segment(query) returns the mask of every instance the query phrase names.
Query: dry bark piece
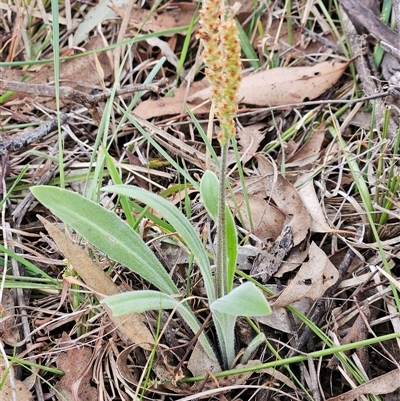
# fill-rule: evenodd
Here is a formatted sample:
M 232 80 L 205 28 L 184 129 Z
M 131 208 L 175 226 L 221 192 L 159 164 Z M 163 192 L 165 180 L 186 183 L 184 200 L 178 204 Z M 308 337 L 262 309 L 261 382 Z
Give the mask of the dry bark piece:
M 281 266 L 285 257 L 289 253 L 293 246 L 293 239 L 292 230 L 290 225 L 286 225 L 282 231 L 282 232 L 273 245 L 267 252 L 263 251 L 259 253 L 255 260 L 254 265 L 251 271 L 251 276 L 261 280 L 265 284 L 278 270 Z
M 57 119 L 52 119 L 39 126 L 40 127 L 28 131 L 27 133 L 13 137 L 11 139 L 4 141 L 0 144 L 0 155 L 3 155 L 8 152 L 13 152 L 27 147 L 31 144 L 40 140 L 51 132 L 56 130 L 58 126 L 58 122 Z M 67 122 L 68 117 L 66 114 L 60 114 L 60 124 L 62 125 Z
M 313 242 L 310 247 L 309 256 L 309 261 L 303 264 L 299 271 L 294 278 L 272 305 L 275 308 L 284 307 L 291 304 L 296 301 L 300 300 L 305 297 L 311 298 L 313 300 L 320 299 L 328 288 L 335 284 L 339 277 L 339 273 L 335 266 L 330 261 L 324 252 Z
M 78 274 L 93 291 L 98 299 L 120 293 L 119 289 L 107 274 L 103 270 L 101 266 L 90 258 L 87 253 L 78 245 L 69 240 L 59 229 L 38 214 L 38 218 L 44 225 L 49 234 L 56 243 L 60 250 L 69 261 Z M 145 349 L 151 350 L 154 343 L 152 334 L 144 323 L 142 315 L 137 313 L 121 316 L 114 316 L 108 306 L 103 305 L 114 325 L 121 335 L 124 341 L 137 344 Z
M 357 23 L 364 28 L 379 40 L 383 40 L 391 44 L 392 46 L 397 47 L 398 45 L 398 34 L 389 28 L 374 11 L 367 7 L 364 2 L 360 2 L 357 0 L 339 0 L 339 3 L 342 5 L 353 21 Z

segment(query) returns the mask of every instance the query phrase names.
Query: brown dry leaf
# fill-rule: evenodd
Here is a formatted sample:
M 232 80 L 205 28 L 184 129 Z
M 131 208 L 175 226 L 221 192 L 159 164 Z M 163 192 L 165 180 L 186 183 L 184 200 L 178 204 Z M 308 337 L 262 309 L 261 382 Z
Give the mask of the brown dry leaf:
M 97 400 L 99 395 L 97 389 L 91 386 L 91 381 L 94 361 L 92 359 L 92 349 L 86 346 L 81 345 L 73 348 L 69 349 L 64 353 L 60 353 L 57 357 L 56 362 L 57 367 L 64 371 L 64 375 L 59 381 L 56 386 L 56 388 L 62 395 L 61 397 L 56 393 L 57 398 L 61 401 L 66 399 L 69 401 L 79 400 L 80 401 L 90 401 Z M 70 339 L 64 332 L 61 341 L 69 341 Z
M 261 323 L 272 328 L 289 334 L 293 334 L 293 327 L 291 323 L 291 320 L 288 315 L 288 311 L 284 308 L 274 308 L 271 314 L 267 316 L 257 317 L 256 320 Z M 304 298 L 299 301 L 294 302 L 292 305 L 294 307 L 302 313 L 308 316 L 312 306 L 311 300 L 307 298 Z M 269 286 L 267 287 L 277 292 L 278 290 L 277 286 Z
M 98 299 L 102 299 L 102 295 L 109 296 L 120 293 L 119 289 L 107 274 L 103 270 L 101 265 L 92 260 L 84 250 L 78 245 L 69 240 L 59 229 L 38 214 L 38 218 L 44 225 L 49 234 L 56 243 L 60 250 L 69 261 L 75 270 L 87 285 L 91 287 Z M 142 315 L 138 313 L 122 316 L 113 316 L 111 310 L 105 305 L 103 305 L 114 325 L 120 333 L 124 341 L 137 344 L 145 349 L 151 350 L 154 343 L 152 334 L 144 323 Z
M 191 19 L 195 17 L 195 13 L 197 6 L 195 3 L 182 3 L 175 2 L 171 8 L 163 8 L 161 12 L 153 13 L 148 19 L 149 10 L 141 8 L 134 8 L 132 11 L 130 21 L 131 25 L 136 28 L 146 32 L 157 32 L 167 30 L 178 27 L 190 25 Z M 182 31 L 178 34 L 185 35 L 186 31 Z
M 286 167 L 302 167 L 314 163 L 319 157 L 324 139 L 325 139 L 325 130 L 326 128 L 324 123 L 320 123 L 322 124 L 314 131 L 312 135 L 302 147 L 291 157 L 286 160 Z
M 222 370 L 220 366 L 213 360 L 208 357 L 203 348 L 199 342 L 197 342 L 193 350 L 188 362 L 187 367 L 194 376 L 198 376 L 203 375 L 208 371 L 212 371 L 214 373 L 220 372 Z
M 260 72 L 254 74 L 243 78 L 240 87 L 238 97 L 241 103 L 262 106 L 272 106 L 283 105 L 302 102 L 306 100 L 311 100 L 316 98 L 334 85 L 348 66 L 348 62 L 323 62 L 310 67 L 282 67 Z M 210 98 L 211 94 L 211 88 L 207 88 L 191 96 L 188 100 L 193 102 L 197 99 L 203 101 Z
M 260 154 L 255 156 L 258 162 L 258 170 L 263 178 L 262 182 L 267 196 L 272 198 L 279 209 L 286 215 L 291 217 L 290 225 L 292 229 L 294 246 L 298 245 L 305 238 L 310 227 L 311 219 L 299 195 L 295 189 L 284 177 L 277 173 L 277 168 L 267 158 Z
M 374 395 L 389 394 L 394 392 L 400 388 L 400 370 L 394 370 L 390 372 L 385 374 L 384 374 L 369 381 L 348 392 L 342 394 L 335 397 L 330 398 L 326 401 L 352 401 L 363 395 Z
M 250 207 L 254 229 L 254 233 L 260 240 L 265 241 L 271 238 L 275 240 L 280 234 L 283 228 L 285 220 L 285 214 L 276 207 L 270 204 L 260 197 L 253 195 L 248 195 L 248 199 Z M 240 216 L 246 230 L 251 231 L 250 221 L 248 215 L 243 193 L 237 193 L 235 196 L 236 204 L 231 197 L 226 200 L 233 210 L 234 214 Z
M 7 377 L 4 382 L 0 390 L 0 401 L 6 401 L 13 400 L 13 385 L 15 386 L 16 398 L 19 401 L 30 401 L 34 399 L 34 398 L 23 382 L 19 380 L 14 378 L 12 385 L 11 383 L 10 376 L 10 372 L 7 372 Z M 3 377 L 6 371 L 6 367 L 3 360 L 0 363 L 0 382 L 3 382 Z
M 99 72 L 96 66 L 96 58 L 92 55 L 85 56 L 65 61 L 60 64 L 60 82 L 62 86 L 70 86 L 84 92 L 89 93 L 93 90 L 93 86 L 102 86 L 102 80 L 100 74 L 106 79 L 110 77 L 113 71 L 109 58 L 107 56 L 106 52 L 97 53 L 97 58 L 98 62 L 101 66 L 102 72 Z M 27 82 L 37 84 L 47 84 L 49 79 L 51 80 L 54 74 L 52 65 L 42 69 Z M 99 36 L 92 37 L 85 47 L 86 51 L 94 50 L 105 46 L 100 36 Z
M 329 288 L 338 280 L 339 274 L 335 266 L 330 261 L 324 252 L 312 241 L 309 252 L 309 261 L 303 264 L 299 271 L 294 278 L 272 305 L 274 309 L 287 306 L 305 297 L 311 298 L 313 300 L 319 299 L 325 292 Z
M 19 333 L 18 329 L 16 325 L 16 314 L 14 300 L 10 289 L 3 289 L 0 307 L 1 314 L 0 325 L 0 336 L 2 340 L 11 345 L 19 341 Z
M 186 100 L 187 90 L 186 86 L 182 86 L 174 91 L 174 97 L 163 97 L 155 100 L 149 99 L 140 103 L 134 110 L 135 114 L 145 119 L 156 117 L 163 117 L 171 115 L 187 114 L 184 104 Z M 208 103 L 199 107 L 197 103 L 193 105 L 187 104 L 194 114 L 207 114 L 210 110 L 210 102 L 206 102 Z M 207 86 L 208 82 L 205 80 L 194 82 L 189 89 L 188 94 L 189 95 Z
M 257 151 L 259 147 L 261 142 L 265 137 L 264 131 L 267 125 L 260 123 L 248 126 L 241 130 L 237 132 L 237 137 L 241 152 L 241 160 L 243 165 L 249 161 L 254 155 Z
M 305 207 L 311 218 L 311 223 L 310 228 L 311 232 L 325 233 L 326 232 L 335 232 L 337 231 L 332 229 L 327 222 L 319 200 L 315 191 L 313 180 L 311 179 L 312 173 L 299 176 L 296 183 L 300 183 L 307 182 L 306 184 L 301 186 L 297 191 L 299 195 L 302 200 Z

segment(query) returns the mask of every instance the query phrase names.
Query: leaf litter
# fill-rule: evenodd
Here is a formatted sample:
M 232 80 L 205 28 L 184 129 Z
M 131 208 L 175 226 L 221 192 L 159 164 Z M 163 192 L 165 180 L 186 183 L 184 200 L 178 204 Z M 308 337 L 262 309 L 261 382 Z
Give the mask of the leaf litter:
M 240 231 L 241 255 L 238 271 L 251 273 L 258 255 L 267 255 L 289 226 L 293 235 L 293 247 L 276 259 L 278 268 L 262 283 L 269 290 L 274 312 L 270 317 L 254 319 L 253 324 L 269 339 L 255 350 L 247 366 L 235 365 L 246 372 L 218 377 L 219 368 L 211 365 L 198 345 L 185 361 L 180 360 L 192 335 L 176 316 L 166 316 L 163 337 L 155 338 L 157 312 L 117 319 L 96 303 L 104 295 L 132 289 L 144 289 L 148 284 L 92 249 L 78 245 L 80 239 L 68 231 L 68 238 L 46 220 L 36 218 L 36 214 L 52 219 L 48 212 L 28 198 L 27 187 L 47 183 L 58 185 L 60 177 L 56 136 L 51 135 L 25 149 L 16 150 L 2 156 L 3 194 L 7 192 L 22 173 L 22 178 L 4 204 L 3 241 L 26 262 L 31 289 L 21 298 L 14 287 L 23 286 L 8 258 L 7 291 L 2 291 L 2 355 L 14 355 L 11 343 L 20 341 L 16 356 L 41 364 L 35 386 L 26 384 L 34 376 L 15 360 L 12 364 L 15 377 L 6 380 L 1 393 L 9 399 L 16 393 L 18 399 L 56 399 L 58 390 L 68 399 L 111 398 L 127 400 L 144 387 L 150 399 L 202 396 L 209 399 L 218 394 L 226 399 L 249 399 L 256 395 L 262 399 L 307 399 L 296 369 L 257 368 L 260 364 L 287 357 L 298 345 L 305 326 L 287 305 L 291 305 L 310 320 L 321 303 L 329 304 L 319 328 L 338 344 L 398 332 L 398 310 L 377 243 L 366 226 L 366 211 L 343 152 L 351 153 L 367 178 L 371 197 L 376 205 L 374 214 L 395 286 L 398 275 L 398 234 L 399 206 L 394 147 L 385 145 L 380 121 L 374 126 L 373 110 L 366 106 L 353 117 L 362 116 L 362 128 L 353 123 L 340 133 L 347 145 L 346 150 L 338 146 L 330 114 L 335 113 L 339 125 L 347 116 L 338 104 L 289 107 L 284 105 L 313 99 L 351 101 L 357 97 L 347 49 L 339 45 L 345 28 L 337 24 L 338 32 L 325 19 L 322 5 L 306 2 L 304 9 L 284 10 L 279 2 L 254 10 L 254 2 L 246 1 L 236 10 L 239 21 L 244 25 L 253 54 L 246 54 L 237 120 L 243 128 L 237 136 L 244 179 L 233 164 L 228 178 L 235 197 L 229 201 Z M 92 50 L 93 54 L 60 62 L 60 83 L 91 95 L 144 81 L 162 55 L 168 60 L 156 78 L 169 77 L 169 86 L 165 94 L 145 92 L 133 112 L 148 134 L 147 140 L 129 123 L 123 121 L 120 108 L 131 102 L 129 93 L 116 97 L 109 118 L 110 126 L 103 138 L 116 134 L 108 149 L 123 181 L 158 191 L 167 189 L 166 196 L 192 216 L 193 223 L 212 251 L 214 235 L 194 187 L 182 186 L 182 172 L 197 181 L 208 163 L 201 137 L 197 128 L 207 129 L 210 109 L 208 84 L 203 78 L 195 23 L 190 31 L 187 27 L 195 18 L 195 3 L 163 4 L 150 14 L 150 1 L 132 11 L 123 37 L 134 42 L 102 49 L 116 42 L 126 2 L 101 2 L 97 5 L 74 6 L 66 13 L 60 8 L 61 56 Z M 0 24 L 1 34 L 6 34 L 0 67 L 0 79 L 52 86 L 55 67 L 50 63 L 19 66 L 19 60 L 49 59 L 53 52 L 47 29 L 35 29 L 50 20 L 51 11 L 47 5 L 31 5 L 32 20 L 22 18 L 13 4 L 1 3 L 1 9 L 7 11 Z M 358 362 L 360 352 L 368 357 L 368 369 L 363 369 L 364 380 L 339 359 L 336 370 L 329 370 L 330 355 L 319 358 L 320 369 L 312 379 L 320 384 L 320 390 L 310 389 L 313 399 L 343 400 L 378 394 L 385 401 L 398 390 L 399 340 L 392 339 L 377 346 L 388 358 L 380 358 L 376 350 L 366 346 L 347 356 Z M 100 160 L 101 151 L 92 159 L 106 97 L 90 111 L 77 101 L 63 101 L 60 105 L 69 118 L 63 135 L 65 175 L 69 188 L 82 192 L 94 160 Z M 191 260 L 182 244 L 160 234 L 166 229 L 145 217 L 139 228 L 182 289 L 189 282 L 189 294 L 200 298 L 193 304 L 200 318 L 205 319 L 208 307 L 195 265 L 188 277 Z M 52 97 L 20 93 L 9 94 L 1 100 L 2 141 L 21 134 L 23 124 L 46 120 L 55 115 L 56 103 Z M 347 12 L 363 7 L 357 18 L 374 36 L 393 44 L 393 33 L 369 7 L 346 0 Z M 356 262 L 350 264 L 341 286 L 340 270 L 349 248 L 357 253 Z M 158 344 L 148 383 L 141 381 L 155 340 Z M 75 344 L 65 353 L 59 345 L 68 338 Z M 358 69 L 358 79 L 381 76 Z M 208 144 L 218 152 L 215 132 L 211 133 Z M 184 102 L 199 120 L 199 127 L 194 126 Z M 384 79 L 392 80 L 387 62 L 382 67 Z M 64 370 L 64 378 L 45 369 L 54 367 Z M 255 326 L 246 325 L 250 340 L 256 336 Z M 247 345 L 238 338 L 237 349 L 239 357 Z M 31 273 L 29 262 L 47 274 Z M 261 69 L 253 71 L 252 58 L 258 58 Z M 357 230 L 364 227 L 364 237 L 357 243 Z M 105 169 L 101 181 L 108 185 L 109 172 Z M 375 42 L 365 43 L 366 52 L 374 50 Z M 209 379 L 185 383 L 194 376 Z M 27 317 L 28 325 L 19 321 L 21 315 Z M 101 4 L 109 14 L 97 12 Z M 318 339 L 312 349 L 322 349 Z M 179 162 L 173 167 L 168 156 Z M 65 266 L 73 266 L 72 277 Z M 311 377 L 314 370 L 303 367 Z M 331 287 L 336 291 L 325 299 Z M 333 315 L 339 309 L 343 319 Z M 76 362 L 76 371 L 67 370 Z M 139 170 L 131 168 L 133 159 Z M 102 17 L 97 22 L 89 15 Z M 271 105 L 283 106 L 270 111 Z

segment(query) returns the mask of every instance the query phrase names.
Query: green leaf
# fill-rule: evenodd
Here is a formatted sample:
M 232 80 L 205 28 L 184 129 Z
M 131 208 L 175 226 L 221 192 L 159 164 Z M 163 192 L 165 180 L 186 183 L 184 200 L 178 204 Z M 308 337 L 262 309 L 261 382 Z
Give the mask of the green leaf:
M 200 192 L 202 201 L 208 213 L 213 220 L 217 220 L 218 210 L 218 190 L 219 182 L 216 174 L 209 170 L 206 170 L 201 179 L 200 184 Z
M 132 291 L 111 296 L 108 297 L 100 302 L 109 306 L 115 316 L 119 316 L 134 313 L 139 313 L 151 310 L 156 310 L 173 309 L 179 305 L 179 300 L 161 292 L 150 290 L 146 290 L 142 291 Z
M 112 259 L 124 265 L 167 294 L 176 294 L 180 292 L 162 265 L 138 234 L 114 213 L 76 193 L 55 187 L 41 186 L 31 188 L 33 195 L 45 206 L 68 225 L 78 232 L 83 238 L 103 252 Z
M 235 288 L 231 292 L 215 301 L 211 303 L 210 308 L 212 312 L 217 311 L 220 313 L 235 316 L 263 316 L 271 314 L 271 309 L 269 304 L 260 290 L 251 282 L 247 282 Z
M 226 239 L 227 249 L 228 265 L 227 263 L 228 271 L 227 277 L 228 283 L 228 292 L 232 291 L 235 271 L 236 267 L 238 248 L 238 240 L 236 227 L 234 219 L 230 209 L 227 204 L 225 208 L 226 218 Z
M 228 291 L 232 290 L 236 265 L 238 243 L 236 227 L 232 214 L 228 205 L 226 205 L 225 214 L 226 212 L 226 240 L 228 263 L 227 281 L 228 281 L 227 285 Z M 207 211 L 211 218 L 215 221 L 217 221 L 218 209 L 218 199 L 219 197 L 218 192 L 219 182 L 216 174 L 209 170 L 207 170 L 203 175 L 200 184 L 200 192 L 202 200 Z
M 211 269 L 209 261 L 203 245 L 200 240 L 197 232 L 195 231 L 190 222 L 171 202 L 157 195 L 143 189 L 132 186 L 122 185 L 103 187 L 101 190 L 131 197 L 140 201 L 154 209 L 168 221 L 173 226 L 194 256 L 200 268 L 204 282 L 205 287 L 209 301 L 211 302 L 215 299 L 214 284 L 211 273 Z
M 221 313 L 219 311 L 215 310 L 213 314 L 213 319 L 216 331 L 221 353 L 223 365 L 223 369 L 231 369 L 236 355 L 235 352 L 235 325 L 237 317 L 229 314 Z

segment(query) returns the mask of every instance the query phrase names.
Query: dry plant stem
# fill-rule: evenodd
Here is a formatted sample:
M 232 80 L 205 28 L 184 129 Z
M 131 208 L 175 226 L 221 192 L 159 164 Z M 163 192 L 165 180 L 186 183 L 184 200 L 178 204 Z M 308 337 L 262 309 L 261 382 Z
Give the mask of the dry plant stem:
M 384 41 L 381 41 L 381 46 L 383 49 L 384 50 L 391 55 L 397 60 L 400 62 L 400 53 L 399 49 L 394 47 L 388 43 Z
M 0 89 L 2 90 L 19 92 L 42 97 L 56 97 L 55 88 L 47 85 L 30 84 L 13 81 L 7 81 L 0 78 Z M 59 89 L 60 91 L 60 99 L 69 99 L 81 104 L 89 104 L 93 105 L 105 100 L 111 96 L 111 92 L 101 93 L 94 95 L 90 95 L 80 91 L 78 91 L 70 87 L 61 86 Z M 116 91 L 116 96 L 120 96 L 131 93 L 147 90 L 159 93 L 168 83 L 168 79 L 164 78 L 150 84 L 143 84 L 131 85 Z
M 37 128 L 30 131 L 22 135 L 10 139 L 5 141 L 0 144 L 0 155 L 3 155 L 9 152 L 15 151 L 24 148 L 28 147 L 32 143 L 40 140 L 58 127 L 58 123 L 57 119 L 53 119 L 48 121 Z M 68 118 L 67 114 L 61 114 L 60 117 L 61 125 L 65 124 Z
M 392 7 L 394 14 L 396 22 L 397 27 L 399 30 L 400 24 L 400 0 L 392 0 Z

